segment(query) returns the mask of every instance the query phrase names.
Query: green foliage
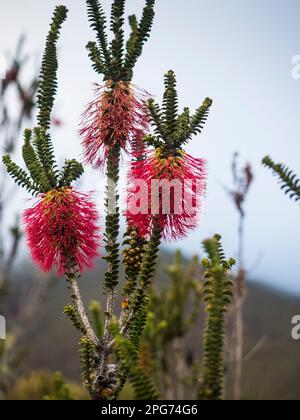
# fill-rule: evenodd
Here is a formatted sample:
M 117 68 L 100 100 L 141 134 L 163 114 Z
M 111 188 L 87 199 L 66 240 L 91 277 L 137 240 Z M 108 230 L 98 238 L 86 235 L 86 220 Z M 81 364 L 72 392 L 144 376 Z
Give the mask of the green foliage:
M 90 341 L 87 336 L 83 336 L 80 341 L 80 347 L 79 351 L 82 371 L 82 379 L 84 385 L 91 395 L 93 394 L 93 382 L 95 362 L 95 347 Z
M 75 384 L 66 381 L 60 373 L 53 373 L 45 371 L 34 371 L 23 376 L 19 376 L 16 382 L 9 390 L 7 394 L 7 399 L 15 401 L 17 400 L 28 401 L 51 400 L 88 400 L 88 393 L 81 387 Z
M 129 337 L 132 344 L 133 344 L 137 351 L 140 351 L 141 341 L 144 330 L 147 322 L 149 309 L 149 300 L 148 298 L 144 296 L 140 303 L 139 307 L 136 312 L 132 322 L 131 322 L 129 330 Z
M 129 261 L 127 261 L 127 270 L 126 268 L 127 281 L 124 288 L 123 294 L 126 299 L 130 298 L 130 302 L 122 302 L 124 303 L 128 303 L 128 307 L 123 308 L 126 320 L 125 324 L 129 330 L 129 336 L 132 344 L 137 348 L 139 348 L 140 341 L 143 334 L 147 319 L 147 308 L 149 301 L 146 293 L 151 283 L 155 270 L 162 233 L 160 227 L 154 227 L 150 240 L 147 245 L 144 242 L 142 252 L 144 258 L 141 258 L 137 268 L 133 270 L 129 269 Z M 135 248 L 137 248 L 135 244 L 130 245 L 130 241 L 139 241 L 138 235 L 134 235 L 134 239 L 129 240 L 129 248 L 125 252 L 125 259 L 132 254 L 130 253 L 131 249 L 135 255 L 136 252 Z M 129 324 L 128 322 L 128 318 L 130 315 Z
M 206 324 L 204 336 L 203 375 L 203 380 L 199 395 L 200 400 L 221 400 L 223 395 L 224 371 L 224 362 L 223 358 L 224 348 L 224 337 L 225 333 L 224 320 L 226 311 L 232 300 L 233 294 L 233 283 L 228 274 L 236 261 L 232 259 L 226 260 L 221 243 L 221 238 L 218 234 L 211 239 L 204 241 L 204 248 L 209 258 L 203 260 L 202 264 L 205 271 L 204 298 L 207 314 Z
M 41 186 L 45 192 L 52 188 L 48 179 L 43 167 L 40 162 L 32 145 L 31 142 L 32 133 L 31 130 L 25 130 L 24 137 L 23 154 L 23 158 L 26 165 L 28 169 L 32 179 L 36 184 Z
M 62 24 L 65 20 L 67 15 L 67 9 L 63 6 L 58 6 L 55 10 L 50 29 L 47 38 L 42 64 L 37 96 L 39 113 L 38 116 L 38 126 L 33 131 L 29 130 L 25 130 L 24 135 L 23 159 L 28 170 L 28 173 L 13 162 L 8 155 L 3 157 L 3 162 L 6 167 L 8 172 L 17 184 L 28 190 L 31 194 L 45 193 L 52 189 L 66 187 L 68 187 L 82 175 L 83 171 L 83 166 L 75 160 L 66 160 L 65 164 L 60 172 L 58 172 L 51 138 L 48 132 L 50 126 L 51 114 L 57 89 L 57 72 L 58 68 L 57 55 L 57 44 Z
M 126 50 L 128 51 L 134 47 L 137 38 L 138 30 L 138 23 L 137 19 L 135 15 L 131 15 L 128 19 L 129 20 L 129 24 L 131 28 L 131 33 L 126 45 Z
M 157 259 L 162 236 L 162 231 L 160 226 L 154 225 L 152 234 L 149 242 L 144 260 L 141 269 L 140 277 L 140 281 L 141 287 L 144 291 L 148 289 L 155 272 L 156 263 Z
M 34 128 L 34 138 L 32 142 L 32 134 L 31 130 L 25 130 L 24 136 L 23 157 L 25 163 L 33 180 L 34 180 L 39 187 L 39 192 L 46 192 L 55 187 L 57 181 L 55 169 L 55 160 L 51 140 L 49 135 L 39 128 Z
M 53 188 L 57 184 L 56 164 L 52 142 L 50 136 L 44 129 L 38 127 L 34 129 L 34 133 L 33 146 L 40 161 L 43 167 L 43 170 L 50 183 Z
M 103 325 L 101 306 L 100 302 L 94 300 L 90 302 L 89 309 L 92 315 L 94 322 L 95 327 L 95 331 L 98 337 L 102 337 L 103 333 L 104 330 Z
M 181 253 L 177 251 L 172 262 L 166 266 L 166 270 L 169 280 L 160 288 L 153 287 L 149 295 L 149 304 L 147 308 L 148 315 L 147 322 L 141 344 L 141 357 L 144 367 L 151 375 L 160 389 L 161 394 L 165 397 L 176 399 L 185 398 L 193 399 L 195 395 L 194 391 L 198 383 L 200 364 L 194 354 L 194 347 L 190 336 L 198 320 L 201 309 L 202 291 L 202 285 L 199 279 L 200 273 L 198 257 L 194 257 L 189 263 L 185 261 Z
M 139 343 L 143 333 L 146 322 L 147 307 L 149 302 L 148 298 L 146 294 L 154 275 L 155 271 L 162 234 L 161 228 L 157 226 L 154 226 L 150 241 L 147 246 L 146 251 L 140 271 L 139 280 L 138 279 L 139 286 L 134 289 L 134 293 L 132 298 L 131 307 L 133 316 L 130 325 L 130 336 L 135 346 L 139 348 Z
M 92 62 L 92 67 L 97 73 L 104 74 L 106 71 L 105 65 L 101 59 L 100 53 L 95 42 L 89 42 L 86 47 L 87 48 L 89 57 Z
M 137 354 L 141 354 L 141 343 L 144 330 L 147 322 L 149 309 L 149 300 L 140 289 L 139 289 L 135 297 L 135 300 L 132 308 L 133 312 L 133 316 L 131 321 L 128 327 L 128 337 L 131 346 L 133 346 Z M 118 376 L 118 385 L 117 389 L 115 393 L 115 398 L 117 398 L 125 385 L 131 370 L 129 365 L 127 359 L 123 360 L 118 351 L 118 355 L 121 362 L 119 375 Z
M 39 187 L 32 181 L 30 177 L 26 172 L 13 162 L 9 155 L 7 155 L 3 157 L 3 163 L 6 167 L 8 172 L 18 185 L 26 189 L 31 193 L 34 194 L 38 194 L 40 191 Z
M 119 69 L 121 69 L 123 65 L 124 43 L 124 31 L 123 27 L 125 20 L 124 21 L 125 5 L 125 0 L 114 0 L 112 5 L 111 20 L 111 29 L 114 35 L 111 45 L 111 50 L 113 58 L 113 70 L 114 74 L 117 74 Z
M 96 0 L 86 0 L 88 12 L 88 17 L 92 28 L 96 33 L 97 43 L 88 43 L 87 48 L 92 61 L 94 70 L 104 75 L 104 80 L 108 80 L 130 82 L 133 76 L 133 69 L 142 52 L 144 44 L 148 40 L 153 23 L 154 17 L 154 8 L 155 0 L 146 0 L 146 4 L 144 8 L 141 20 L 138 22 L 135 16 L 130 16 L 129 21 L 132 31 L 126 44 L 126 52 L 125 49 L 124 28 L 125 0 L 114 0 L 112 6 L 110 22 L 110 28 L 113 34 L 111 43 L 108 42 L 107 28 L 107 21 L 100 1 Z
M 57 371 L 54 375 L 53 382 L 53 390 L 52 394 L 49 395 L 44 397 L 44 400 L 48 400 L 57 401 L 65 400 L 70 401 L 75 399 L 72 397 L 69 385 L 66 383 L 61 373 Z
M 106 31 L 106 19 L 101 3 L 97 0 L 87 0 L 87 4 L 88 16 L 92 29 L 96 32 L 97 41 L 99 45 L 98 56 L 100 60 L 102 66 L 105 71 L 104 75 L 108 74 L 111 67 L 111 61 L 112 59 L 110 51 L 109 52 L 108 41 Z
M 161 148 L 167 155 L 172 153 L 173 155 L 180 151 L 181 147 L 189 141 L 193 134 L 201 133 L 203 126 L 206 121 L 213 102 L 210 98 L 206 98 L 204 102 L 191 118 L 189 108 L 185 108 L 182 114 L 178 115 L 178 96 L 176 86 L 176 78 L 174 72 L 170 70 L 165 76 L 164 82 L 165 88 L 162 109 L 152 98 L 148 102 L 148 107 L 150 116 L 150 120 L 154 129 L 154 135 L 146 137 L 145 142 L 150 146 L 157 148 Z
M 167 266 L 166 271 L 170 280 L 170 284 L 160 290 L 152 289 L 150 295 L 150 321 L 147 326 L 146 335 L 155 347 L 165 346 L 177 337 L 179 338 L 184 336 L 195 322 L 200 311 L 200 304 L 202 297 L 202 287 L 199 281 L 197 272 L 198 262 L 198 257 L 193 258 L 187 267 L 180 251 L 175 254 L 173 263 Z
M 190 122 L 190 128 L 187 135 L 187 139 L 190 139 L 192 136 L 202 132 L 203 127 L 207 119 L 209 112 L 209 110 L 212 104 L 212 100 L 210 98 L 206 98 L 203 103 L 196 111 Z
M 134 21 L 134 17 L 130 17 L 130 22 L 132 30 L 132 33 L 127 44 L 127 53 L 125 59 L 124 69 L 124 73 L 126 74 L 125 78 L 129 81 L 132 79 L 133 71 L 135 65 L 138 59 L 141 55 L 143 50 L 143 46 L 150 36 L 151 28 L 152 28 L 155 14 L 154 10 L 155 0 L 146 0 L 146 5 L 145 5 L 140 23 L 137 26 Z
M 54 13 L 50 30 L 46 42 L 46 46 L 42 62 L 41 72 L 37 96 L 38 100 L 39 115 L 38 116 L 39 126 L 46 131 L 50 126 L 51 112 L 52 110 L 57 89 L 57 71 L 58 67 L 57 56 L 57 43 L 61 27 L 67 16 L 67 10 L 65 6 L 57 6 Z
M 146 294 L 147 290 L 151 283 L 155 270 L 162 233 L 160 228 L 155 226 L 150 240 L 147 245 L 144 242 L 142 251 L 143 257 L 143 261 L 134 274 L 126 284 L 124 290 L 124 296 L 131 296 L 130 306 L 127 308 L 126 313 L 127 323 L 129 314 L 131 314 L 131 317 L 127 326 L 130 344 L 130 345 L 134 347 L 136 352 L 139 352 L 142 337 L 147 320 L 148 312 L 149 299 Z M 126 381 L 128 375 L 129 369 L 128 365 L 124 361 L 121 365 L 121 371 L 119 377 L 119 384 L 117 394 L 121 391 Z M 137 385 L 139 390 L 137 392 L 139 396 L 141 392 L 140 385 Z M 138 236 L 134 235 L 134 241 L 138 240 Z M 133 272 L 127 269 L 127 275 Z
M 84 172 L 84 170 L 82 164 L 73 159 L 74 160 L 65 160 L 65 163 L 59 175 L 58 183 L 58 187 L 69 186 L 75 181 L 81 177 Z
M 13 376 L 20 363 L 23 353 L 21 349 L 17 346 L 16 337 L 12 333 L 8 333 L 5 340 L 0 340 L 0 395 L 5 394 L 9 391 L 12 381 Z
M 176 80 L 174 71 L 170 71 L 165 75 L 164 86 L 165 84 L 165 89 L 164 93 L 162 110 L 163 110 L 165 125 L 165 130 L 166 139 L 169 140 L 176 131 L 177 126 L 178 108 L 178 95 L 176 87 Z
M 115 340 L 115 348 L 119 358 L 121 360 L 123 368 L 122 375 L 124 372 L 129 373 L 130 380 L 134 389 L 135 393 L 135 400 L 157 400 L 159 396 L 152 383 L 151 380 L 142 369 L 139 358 L 139 353 L 135 345 L 128 339 L 121 334 L 118 327 L 118 323 L 111 323 L 111 333 Z
M 285 165 L 281 163 L 275 163 L 268 155 L 262 161 L 263 165 L 272 170 L 279 178 L 279 182 L 282 184 L 281 189 L 292 199 L 296 200 L 297 203 L 300 199 L 300 178 L 298 178 L 296 174 Z
M 80 318 L 75 307 L 74 306 L 69 304 L 65 306 L 64 311 L 65 316 L 70 320 L 75 328 L 83 334 L 86 334 L 86 332 L 85 328 L 82 323 Z
M 117 400 L 119 397 L 122 391 L 123 391 L 127 381 L 128 381 L 129 371 L 129 370 L 125 364 L 123 363 L 121 363 L 118 378 L 118 385 L 115 391 L 114 398 L 114 400 Z

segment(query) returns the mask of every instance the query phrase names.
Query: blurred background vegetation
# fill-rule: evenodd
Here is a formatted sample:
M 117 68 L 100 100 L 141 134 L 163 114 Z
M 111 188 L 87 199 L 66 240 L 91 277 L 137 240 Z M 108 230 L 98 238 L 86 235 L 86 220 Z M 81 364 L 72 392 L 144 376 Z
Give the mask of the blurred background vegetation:
M 178 263 L 179 254 L 175 257 L 169 254 L 162 254 L 155 283 L 160 292 L 156 292 L 149 324 L 143 344 L 144 366 L 147 371 L 151 371 L 155 380 L 170 398 L 177 397 L 193 398 L 201 367 L 199 363 L 201 351 L 201 335 L 205 315 L 200 305 L 195 313 L 193 302 L 201 292 L 201 283 L 198 275 L 188 271 L 196 263 L 183 260 L 182 265 Z M 242 399 L 300 399 L 300 377 L 299 343 L 291 340 L 291 318 L 299 311 L 300 299 L 250 281 L 244 308 L 245 336 L 243 366 Z M 53 279 L 47 294 L 33 320 L 26 328 L 26 333 L 22 343 L 22 358 L 12 370 L 12 377 L 5 397 L 19 399 L 42 398 L 51 393 L 54 372 L 62 372 L 68 383 L 81 385 L 79 356 L 75 351 L 79 338 L 63 315 L 63 306 L 68 303 L 68 293 L 64 281 Z M 29 283 L 33 281 L 34 272 L 30 266 L 23 266 L 18 269 L 14 278 L 13 292 L 9 298 L 11 307 L 15 307 L 19 298 L 19 290 L 24 282 Z M 95 273 L 89 273 L 82 284 L 83 294 L 87 302 L 101 294 L 101 278 Z M 227 359 L 226 370 L 227 383 L 226 390 L 228 398 L 233 398 L 233 383 L 234 365 Z M 188 296 L 185 301 L 185 313 L 181 312 L 180 304 L 173 297 L 178 293 L 185 295 L 189 291 Z M 121 398 L 132 398 L 131 390 L 128 386 Z M 186 275 L 179 280 L 175 279 L 183 270 Z M 82 391 L 78 396 L 82 397 L 86 394 Z M 182 315 L 188 323 L 182 322 Z

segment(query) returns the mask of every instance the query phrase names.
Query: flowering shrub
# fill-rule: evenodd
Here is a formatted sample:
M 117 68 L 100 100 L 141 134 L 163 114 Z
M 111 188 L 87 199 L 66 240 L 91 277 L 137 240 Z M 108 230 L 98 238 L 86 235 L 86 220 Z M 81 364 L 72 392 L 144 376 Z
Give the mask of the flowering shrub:
M 162 107 L 132 86 L 134 67 L 150 34 L 154 16 L 154 0 L 147 0 L 140 21 L 134 16 L 129 17 L 131 33 L 125 45 L 124 31 L 125 0 L 113 0 L 111 21 L 112 41 L 108 43 L 107 22 L 99 0 L 86 0 L 89 20 L 96 34 L 96 42 L 90 42 L 87 46 L 94 70 L 104 79 L 104 86 L 97 88 L 96 98 L 84 112 L 80 129 L 83 145 L 84 163 L 93 165 L 97 169 L 106 168 L 107 180 L 105 205 L 106 213 L 103 239 L 107 268 L 104 278 L 104 291 L 107 298 L 102 328 L 93 328 L 79 290 L 80 273 L 93 265 L 100 241 L 97 210 L 89 194 L 78 191 L 72 184 L 83 174 L 83 165 L 75 160 L 66 160 L 60 171 L 57 166 L 49 129 L 57 84 L 57 43 L 61 27 L 67 15 L 67 8 L 59 5 L 55 10 L 44 54 L 38 91 L 38 126 L 33 130 L 25 130 L 23 156 L 27 171 L 15 164 L 8 155 L 2 159 L 8 171 L 17 183 L 37 197 L 38 202 L 24 213 L 25 231 L 33 259 L 46 272 L 56 267 L 58 273 L 66 276 L 71 292 L 72 303 L 67 305 L 64 312 L 81 334 L 80 351 L 84 384 L 94 400 L 116 399 L 129 378 L 132 383 L 138 399 L 157 399 L 159 395 L 140 362 L 141 341 L 148 315 L 149 291 L 155 271 L 160 245 L 163 238 L 173 240 L 185 237 L 197 226 L 203 204 L 206 177 L 205 160 L 187 155 L 184 147 L 194 136 L 201 132 L 213 102 L 208 97 L 192 116 L 188 108 L 179 113 L 175 74 L 170 70 L 165 77 L 165 89 Z M 222 389 L 222 359 L 224 327 L 224 314 L 231 292 L 231 283 L 227 279 L 233 260 L 225 261 L 218 236 L 205 244 L 209 259 L 205 263 L 207 278 L 205 289 L 209 315 L 205 339 L 205 360 L 204 391 L 198 394 L 206 398 L 220 398 Z M 121 278 L 120 261 L 120 212 L 118 186 L 121 155 L 124 151 L 131 156 L 129 175 L 128 208 L 125 214 L 128 224 L 124 238 L 123 249 L 125 280 L 123 284 L 121 308 L 116 308 L 116 294 Z M 138 197 L 146 211 L 133 212 L 132 202 L 137 198 L 136 186 L 139 181 L 143 181 L 148 191 Z M 163 190 L 171 184 L 167 200 Z M 93 304 L 92 313 L 99 311 Z

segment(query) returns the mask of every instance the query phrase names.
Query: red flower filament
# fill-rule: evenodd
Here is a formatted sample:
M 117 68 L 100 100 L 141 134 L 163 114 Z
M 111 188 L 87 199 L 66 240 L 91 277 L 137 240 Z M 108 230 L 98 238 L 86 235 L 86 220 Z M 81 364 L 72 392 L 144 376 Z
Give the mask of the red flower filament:
M 205 160 L 194 158 L 182 151 L 175 157 L 162 157 L 160 149 L 153 153 L 142 160 L 138 160 L 132 163 L 129 175 L 129 185 L 127 213 L 127 217 L 130 224 L 138 229 L 141 236 L 150 234 L 154 221 L 159 224 L 163 232 L 163 237 L 168 240 L 182 239 L 198 226 L 199 220 L 199 216 L 203 207 L 203 199 L 205 192 L 206 171 L 205 168 L 206 164 Z M 146 191 L 141 192 L 141 187 L 146 187 Z M 145 200 L 142 204 L 143 196 L 145 196 Z M 141 210 L 137 212 L 137 207 Z
M 86 164 L 91 164 L 96 167 L 102 167 L 105 165 L 109 152 L 118 144 L 126 153 L 131 142 L 135 137 L 140 136 L 140 131 L 146 132 L 148 125 L 148 118 L 145 110 L 146 92 L 138 92 L 132 85 L 121 82 L 115 83 L 108 81 L 105 86 L 96 88 L 97 98 L 89 104 L 87 109 L 83 115 L 79 133 L 83 140 L 84 159 Z
M 94 258 L 99 255 L 98 250 L 100 236 L 97 224 L 98 218 L 98 214 L 94 204 L 87 194 L 78 192 L 72 188 L 63 188 L 59 190 L 52 190 L 42 196 L 38 203 L 33 207 L 24 211 L 24 222 L 27 242 L 33 259 L 44 272 L 48 272 L 56 266 L 59 276 L 78 268 L 81 272 L 88 268 L 92 268 Z

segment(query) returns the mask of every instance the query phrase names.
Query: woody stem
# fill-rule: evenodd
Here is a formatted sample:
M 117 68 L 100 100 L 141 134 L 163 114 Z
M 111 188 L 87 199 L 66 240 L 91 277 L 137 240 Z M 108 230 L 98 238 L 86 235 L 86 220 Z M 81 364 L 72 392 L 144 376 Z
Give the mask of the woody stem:
M 70 284 L 72 292 L 72 296 L 74 304 L 76 308 L 78 315 L 83 326 L 86 331 L 87 336 L 93 344 L 97 347 L 99 344 L 99 340 L 96 335 L 93 329 L 89 320 L 82 300 L 81 295 L 78 284 L 76 274 L 72 273 L 67 274 L 67 278 Z

